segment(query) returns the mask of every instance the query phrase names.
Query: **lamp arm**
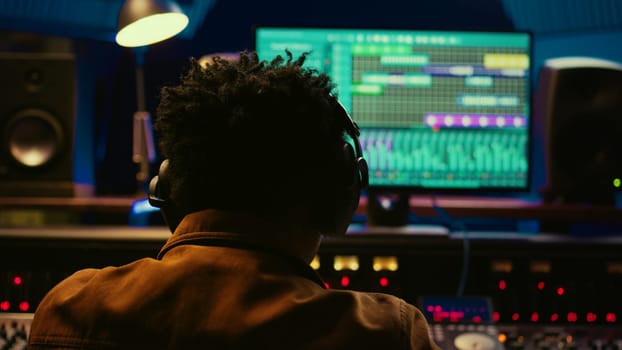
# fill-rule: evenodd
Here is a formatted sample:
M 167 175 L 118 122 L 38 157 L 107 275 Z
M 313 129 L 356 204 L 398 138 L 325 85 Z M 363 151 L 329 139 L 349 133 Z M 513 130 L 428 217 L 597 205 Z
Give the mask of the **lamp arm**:
M 150 113 L 146 111 L 144 79 L 144 55 L 146 48 L 135 50 L 136 64 L 136 81 L 137 103 L 137 110 L 134 114 L 133 119 L 133 146 L 132 161 L 138 164 L 139 168 L 136 174 L 138 193 L 142 195 L 146 192 L 146 184 L 150 175 L 150 168 L 151 162 L 155 161 L 156 156 L 155 151 L 155 145 Z

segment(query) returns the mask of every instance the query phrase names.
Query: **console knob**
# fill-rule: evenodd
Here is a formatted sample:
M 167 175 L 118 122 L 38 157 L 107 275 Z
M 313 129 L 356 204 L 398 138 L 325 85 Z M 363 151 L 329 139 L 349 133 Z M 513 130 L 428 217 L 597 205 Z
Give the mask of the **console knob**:
M 485 334 L 474 332 L 467 332 L 469 333 L 464 333 L 458 336 L 454 339 L 454 344 L 457 349 L 462 350 L 495 350 L 495 340 L 491 337 Z

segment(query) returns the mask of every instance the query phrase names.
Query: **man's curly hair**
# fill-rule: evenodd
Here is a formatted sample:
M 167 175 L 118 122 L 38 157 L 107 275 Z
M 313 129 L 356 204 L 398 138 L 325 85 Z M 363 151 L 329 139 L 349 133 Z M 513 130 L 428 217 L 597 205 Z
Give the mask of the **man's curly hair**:
M 241 52 L 238 61 L 215 57 L 212 63 L 204 67 L 191 57 L 189 70 L 182 76 L 180 85 L 162 88 L 160 102 L 154 124 L 162 156 L 169 159 L 170 197 L 185 213 L 210 208 L 279 214 L 278 210 L 298 204 L 303 196 L 311 196 L 318 205 L 331 199 L 326 197 L 335 186 L 335 154 L 345 127 L 344 121 L 336 116 L 334 86 L 328 76 L 313 69 L 303 67 L 307 54 L 303 54 L 296 59 L 286 50 L 287 59 L 280 55 L 270 61 L 260 61 L 256 53 Z

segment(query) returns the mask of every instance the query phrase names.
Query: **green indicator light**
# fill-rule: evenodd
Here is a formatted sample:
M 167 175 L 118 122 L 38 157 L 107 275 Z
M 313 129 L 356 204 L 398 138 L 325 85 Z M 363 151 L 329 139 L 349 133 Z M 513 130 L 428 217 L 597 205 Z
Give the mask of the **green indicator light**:
M 614 178 L 613 182 L 613 186 L 617 188 L 619 188 L 621 186 L 622 182 L 620 178 Z

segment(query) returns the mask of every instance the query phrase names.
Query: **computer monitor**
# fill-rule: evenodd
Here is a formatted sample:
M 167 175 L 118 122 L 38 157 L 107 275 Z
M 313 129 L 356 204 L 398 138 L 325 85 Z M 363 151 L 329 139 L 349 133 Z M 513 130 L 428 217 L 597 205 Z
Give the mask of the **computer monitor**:
M 361 141 L 370 170 L 370 188 L 408 189 L 434 191 L 485 190 L 499 192 L 527 190 L 529 185 L 530 113 L 530 84 L 531 34 L 524 32 L 497 32 L 322 28 L 296 28 L 257 26 L 254 30 L 255 48 L 260 58 L 269 59 L 288 50 L 295 55 L 310 52 L 306 65 L 328 74 L 337 85 L 338 98 L 361 128 Z

